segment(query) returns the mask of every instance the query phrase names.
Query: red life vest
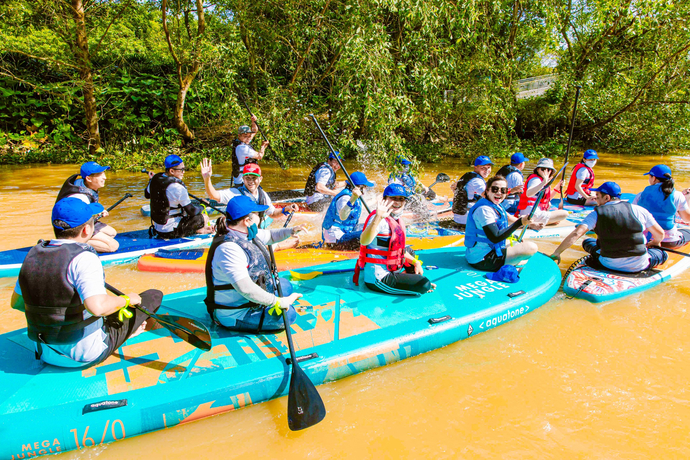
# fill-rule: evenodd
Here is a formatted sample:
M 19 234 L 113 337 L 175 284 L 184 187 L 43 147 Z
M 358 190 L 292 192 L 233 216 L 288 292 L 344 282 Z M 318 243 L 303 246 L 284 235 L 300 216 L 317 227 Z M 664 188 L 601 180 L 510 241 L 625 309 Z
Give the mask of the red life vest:
M 578 163 L 574 168 L 571 175 L 566 193 L 569 197 L 577 192 L 575 185 L 577 178 L 577 174 L 580 169 L 586 168 L 589 174 L 588 180 L 583 181 L 582 188 L 589 196 L 591 187 L 594 185 L 594 173 L 592 169 L 583 163 Z
M 529 207 L 534 205 L 536 200 L 536 195 L 529 197 L 527 195 L 527 188 L 530 181 L 534 178 L 538 178 L 543 181 L 542 177 L 534 173 L 529 176 L 525 182 L 525 188 L 523 192 L 520 196 L 517 210 L 514 216 L 519 216 L 519 212 Z M 546 190 L 539 204 L 539 209 L 543 211 L 548 211 L 550 207 L 551 191 L 550 187 L 546 189 Z
M 405 231 L 403 226 L 397 221 L 390 217 L 386 217 L 386 221 L 391 229 L 391 235 L 388 250 L 370 249 L 364 245 L 360 245 L 360 252 L 353 278 L 353 282 L 358 285 L 359 274 L 361 269 L 368 263 L 380 264 L 385 265 L 389 271 L 394 272 L 400 269 L 404 265 L 405 243 Z M 377 213 L 374 210 L 367 218 L 363 227 L 366 229 L 370 219 Z M 373 258 L 372 255 L 382 256 L 385 258 Z

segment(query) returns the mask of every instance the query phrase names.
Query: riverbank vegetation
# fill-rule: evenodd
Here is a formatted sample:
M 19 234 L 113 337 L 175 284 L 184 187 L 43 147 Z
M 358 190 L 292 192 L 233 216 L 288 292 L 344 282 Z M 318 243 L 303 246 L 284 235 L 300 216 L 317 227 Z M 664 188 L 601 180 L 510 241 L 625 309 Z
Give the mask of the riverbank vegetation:
M 576 85 L 583 86 L 575 124 L 575 145 L 636 153 L 656 153 L 690 148 L 690 26 L 690 2 L 586 0 L 582 1 L 490 0 L 463 3 L 450 0 L 291 0 L 256 2 L 233 0 L 11 0 L 0 3 L 0 163 L 105 159 L 118 168 L 157 164 L 168 152 L 182 150 L 198 158 L 208 153 L 220 160 L 229 158 L 229 143 L 240 124 L 249 124 L 249 117 L 238 96 L 244 94 L 277 153 L 288 162 L 324 155 L 325 146 L 308 115 L 314 112 L 334 143 L 347 155 L 367 155 L 371 160 L 386 161 L 402 153 L 426 161 L 438 161 L 445 156 L 508 155 L 518 149 L 537 155 L 556 156 L 564 152 Z M 522 98 L 520 79 L 548 74 L 549 89 L 538 97 Z

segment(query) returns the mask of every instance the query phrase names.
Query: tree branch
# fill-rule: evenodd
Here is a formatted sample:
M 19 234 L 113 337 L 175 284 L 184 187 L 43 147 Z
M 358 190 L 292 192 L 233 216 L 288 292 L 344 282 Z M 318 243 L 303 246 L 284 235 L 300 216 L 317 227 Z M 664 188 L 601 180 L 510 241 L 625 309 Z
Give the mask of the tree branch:
M 128 0 L 120 9 L 120 11 L 115 15 L 106 28 L 98 42 L 94 50 L 91 54 L 92 56 L 96 56 L 100 47 L 102 42 L 106 36 L 110 28 L 115 21 L 121 17 L 125 10 L 130 4 L 132 0 Z
M 5 48 L 4 51 L 9 52 L 20 54 L 32 58 L 48 62 L 55 63 L 59 65 L 63 65 L 67 67 L 75 69 L 79 69 L 79 67 L 56 59 L 48 58 L 34 55 L 15 49 Z

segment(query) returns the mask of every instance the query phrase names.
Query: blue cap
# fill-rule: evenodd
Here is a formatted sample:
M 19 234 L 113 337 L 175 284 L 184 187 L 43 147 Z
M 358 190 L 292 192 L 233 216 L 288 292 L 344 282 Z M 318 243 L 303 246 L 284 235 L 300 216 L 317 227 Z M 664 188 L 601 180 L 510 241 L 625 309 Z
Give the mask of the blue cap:
M 102 213 L 105 207 L 98 203 L 87 204 L 78 198 L 68 197 L 57 202 L 52 209 L 52 213 L 51 220 L 54 227 L 59 230 L 65 230 L 77 227 L 89 221 L 93 216 Z M 60 221 L 66 223 L 66 227 L 56 225 L 56 221 Z
M 407 198 L 408 194 L 404 187 L 401 185 L 393 183 L 389 185 L 385 188 L 383 193 L 383 197 L 403 197 Z
M 653 167 L 648 173 L 644 173 L 643 175 L 650 175 L 657 178 L 662 179 L 667 179 L 672 177 L 672 173 L 670 167 L 665 165 L 661 164 Z
M 241 196 L 236 196 L 229 201 L 226 207 L 226 214 L 232 221 L 247 216 L 253 212 L 261 212 L 267 210 L 269 206 L 259 205 L 250 198 L 243 195 Z
M 357 171 L 350 175 L 351 178 L 353 183 L 357 186 L 364 185 L 369 187 L 373 187 L 375 184 L 372 182 L 368 181 L 364 173 Z
M 491 165 L 495 164 L 490 160 L 488 156 L 478 156 L 474 161 L 474 166 Z
M 489 273 L 485 275 L 486 278 L 495 281 L 510 283 L 515 283 L 519 281 L 519 274 L 515 266 L 511 265 L 503 265 L 497 272 Z
M 528 158 L 524 156 L 524 154 L 520 152 L 516 152 L 516 153 L 512 155 L 510 160 L 512 165 L 513 164 L 519 164 L 527 161 L 529 159 Z
M 598 159 L 598 156 L 596 151 L 592 149 L 587 149 L 583 154 L 583 158 L 586 159 Z
M 110 166 L 101 166 L 95 162 L 91 161 L 83 164 L 80 169 L 80 174 L 83 179 L 90 175 L 100 173 L 110 169 Z
M 168 155 L 165 159 L 164 166 L 166 171 L 169 169 L 179 165 L 183 163 L 183 160 L 177 155 L 171 154 L 173 155 Z
M 412 162 L 408 160 L 401 156 L 399 156 L 398 155 L 397 160 L 403 166 L 412 164 Z
M 597 191 L 603 194 L 605 194 L 615 198 L 621 196 L 621 190 L 620 186 L 616 183 L 611 181 L 607 181 L 602 184 L 597 188 L 591 188 L 590 191 Z
M 335 155 L 332 151 L 329 155 L 329 159 L 336 159 L 336 156 L 341 159 L 341 156 L 339 151 L 335 151 Z

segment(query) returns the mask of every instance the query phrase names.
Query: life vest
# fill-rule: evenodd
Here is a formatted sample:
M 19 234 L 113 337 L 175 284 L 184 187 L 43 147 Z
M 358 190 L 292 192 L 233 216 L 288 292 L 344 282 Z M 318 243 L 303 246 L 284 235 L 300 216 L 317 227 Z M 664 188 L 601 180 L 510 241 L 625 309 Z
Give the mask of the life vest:
M 677 209 L 671 194 L 667 198 L 661 189 L 663 184 L 654 184 L 646 187 L 641 194 L 637 204 L 650 212 L 658 224 L 665 230 L 672 230 L 675 226 L 675 217 Z
M 593 230 L 597 235 L 600 247 L 601 256 L 609 258 L 621 258 L 645 255 L 647 251 L 643 225 L 635 217 L 632 211 L 632 205 L 627 202 L 621 201 L 617 203 L 594 207 L 597 214 L 597 222 Z
M 85 308 L 75 287 L 68 282 L 67 275 L 70 263 L 80 254 L 87 251 L 97 254 L 95 250 L 86 244 L 70 243 L 50 247 L 49 242 L 40 241 L 29 252 L 23 262 L 18 279 L 24 302 L 29 338 L 35 342 L 49 344 L 73 344 L 100 328 L 102 323 L 98 322 L 101 318 L 97 316 L 91 316 Z
M 588 178 L 582 182 L 582 188 L 589 196 L 590 190 L 594 184 L 594 172 L 590 167 L 583 163 L 579 163 L 573 168 L 566 193 L 567 196 L 571 196 L 578 192 L 575 187 L 575 184 L 577 180 L 577 174 L 580 169 L 585 168 L 588 173 Z
M 254 197 L 254 195 L 249 191 L 245 185 L 240 186 L 236 187 L 243 195 L 248 197 L 254 201 L 259 205 L 264 206 L 268 205 L 269 199 L 266 193 L 260 185 L 258 188 L 258 198 Z M 269 218 L 265 218 L 266 211 L 262 211 L 258 213 L 262 224 L 264 223 L 265 219 L 271 219 Z M 265 228 L 263 225 L 261 228 Z
M 233 284 L 215 285 L 213 281 L 212 264 L 216 250 L 221 245 L 230 242 L 237 244 L 246 254 L 248 261 L 247 269 L 251 280 L 256 284 L 269 293 L 276 294 L 273 278 L 270 274 L 269 255 L 268 251 L 261 241 L 256 238 L 252 241 L 230 234 L 215 236 L 208 254 L 205 267 L 205 275 L 207 291 L 207 295 L 204 300 L 210 317 L 217 323 L 213 314 L 216 309 L 231 310 L 254 308 L 261 308 L 265 306 L 250 302 L 235 306 L 220 305 L 215 302 L 215 291 L 234 290 Z M 263 323 L 263 314 L 258 329 L 260 330 Z
M 337 203 L 340 198 L 344 196 L 350 197 L 352 195 L 352 191 L 347 188 L 345 188 L 332 200 L 325 214 L 322 226 L 323 229 L 329 229 L 334 226 L 340 228 L 346 233 L 353 231 L 357 226 L 361 215 L 362 207 L 361 200 L 359 199 L 355 202 L 350 211 L 348 218 L 343 221 L 340 218 L 337 208 Z M 322 232 L 322 239 L 323 237 L 323 230 Z
M 304 192 L 305 196 L 313 196 L 316 192 L 316 177 L 318 170 L 323 167 L 327 167 L 330 172 L 330 177 L 326 185 L 326 187 L 332 190 L 334 189 L 336 180 L 336 173 L 334 169 L 326 162 L 322 162 L 324 163 L 317 164 L 311 171 L 308 177 L 305 187 Z
M 99 199 L 99 195 L 97 191 L 86 187 L 83 179 L 76 179 L 80 174 L 74 174 L 67 179 L 62 186 L 56 199 L 56 203 L 64 198 L 68 197 L 75 194 L 83 194 L 87 196 L 91 203 L 98 203 Z
M 398 183 L 403 186 L 408 195 L 413 195 L 416 191 L 416 185 L 417 183 L 415 179 L 411 174 L 407 173 L 403 173 L 397 174 L 393 173 L 389 175 L 388 184 L 394 183 Z
M 536 197 L 538 193 L 531 197 L 527 197 L 527 189 L 528 185 L 533 178 L 538 178 L 543 181 L 542 177 L 535 173 L 533 173 L 526 179 L 524 190 L 520 197 L 518 204 L 518 209 L 516 212 L 515 216 L 518 216 L 520 211 L 528 208 L 534 205 L 536 201 Z M 543 211 L 548 211 L 550 207 L 551 193 L 551 189 L 549 186 L 545 191 L 545 192 L 537 208 Z
M 469 198 L 465 187 L 469 181 L 475 178 L 479 178 L 483 180 L 483 177 L 478 173 L 474 171 L 471 171 L 464 174 L 458 182 L 456 188 L 454 195 L 452 210 L 454 214 L 463 215 L 467 213 L 469 204 L 478 201 L 479 197 L 475 196 Z
M 238 146 L 242 145 L 242 142 L 238 139 L 234 139 L 232 142 L 232 172 L 233 178 L 240 177 L 244 166 L 247 164 L 256 164 L 258 163 L 257 159 L 253 158 L 246 158 L 244 163 L 240 163 L 237 155 L 236 150 Z M 251 147 L 251 143 L 247 145 Z
M 184 186 L 184 182 L 174 177 L 166 175 L 165 173 L 157 173 L 150 181 L 149 186 L 149 190 L 145 190 L 145 197 L 150 198 L 151 220 L 156 223 L 161 225 L 165 225 L 170 217 L 178 216 L 182 214 L 182 207 L 178 206 L 172 209 L 179 209 L 179 212 L 171 213 L 170 204 L 166 194 L 166 190 L 171 184 L 176 183 L 180 184 Z
M 498 171 L 496 175 L 500 175 L 507 179 L 508 175 L 516 172 L 520 174 L 520 176 L 524 179 L 523 172 L 519 169 L 512 165 L 505 165 Z M 513 200 L 518 199 L 520 195 L 519 193 L 513 193 L 506 196 L 506 199 Z
M 390 217 L 386 217 L 386 221 L 391 229 L 391 234 L 390 238 L 375 238 L 378 246 L 388 245 L 387 250 L 375 249 L 371 249 L 364 245 L 360 245 L 360 251 L 353 278 L 353 282 L 358 285 L 359 274 L 361 269 L 368 263 L 385 265 L 390 272 L 395 272 L 404 266 L 405 242 L 405 231 L 403 226 L 396 220 Z M 366 229 L 369 222 L 376 213 L 374 210 L 367 218 L 363 227 Z M 380 256 L 383 258 L 370 257 L 372 256 Z
M 498 243 L 492 243 L 488 238 L 482 228 L 478 228 L 473 218 L 474 213 L 481 207 L 490 207 L 497 215 L 497 223 L 499 230 L 503 230 L 509 226 L 509 224 L 506 212 L 501 206 L 497 205 L 486 198 L 482 198 L 470 209 L 466 225 L 464 245 L 468 248 L 472 248 L 478 243 L 485 243 L 495 250 L 497 256 L 501 256 L 503 250 L 506 246 L 505 239 Z

